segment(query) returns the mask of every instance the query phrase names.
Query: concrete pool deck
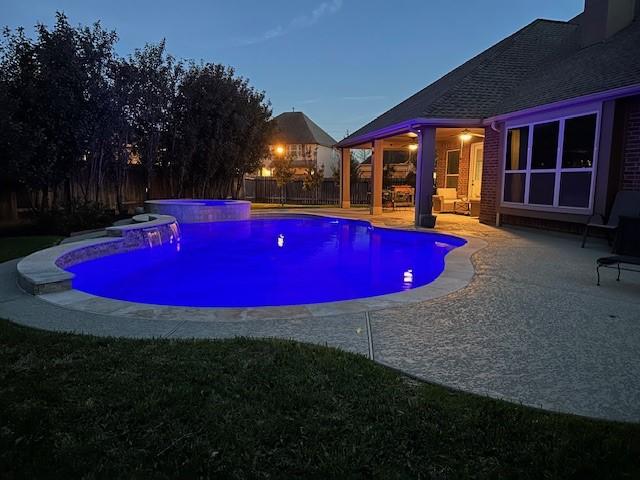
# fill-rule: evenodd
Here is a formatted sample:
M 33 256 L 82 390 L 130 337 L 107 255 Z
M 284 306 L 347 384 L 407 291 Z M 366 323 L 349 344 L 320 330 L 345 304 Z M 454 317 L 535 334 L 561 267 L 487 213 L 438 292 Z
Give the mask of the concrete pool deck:
M 603 271 L 602 287 L 595 286 L 595 258 L 608 254 L 606 244 L 595 241 L 585 249 L 579 249 L 579 237 L 534 230 L 488 227 L 466 217 L 441 214 L 436 231 L 485 240 L 488 244 L 472 256 L 475 274 L 467 287 L 439 298 L 373 311 L 314 317 L 260 319 L 237 322 L 202 322 L 173 319 L 145 319 L 83 312 L 53 305 L 23 292 L 16 286 L 15 261 L 0 264 L 0 316 L 24 325 L 50 330 L 145 338 L 226 338 L 235 336 L 278 337 L 337 347 L 368 356 L 376 361 L 428 381 L 546 409 L 615 420 L 640 422 L 640 275 L 623 272 L 622 282 L 616 282 L 614 271 Z M 397 212 L 371 218 L 361 210 L 314 209 L 296 211 L 366 219 L 389 226 L 410 227 L 412 212 Z

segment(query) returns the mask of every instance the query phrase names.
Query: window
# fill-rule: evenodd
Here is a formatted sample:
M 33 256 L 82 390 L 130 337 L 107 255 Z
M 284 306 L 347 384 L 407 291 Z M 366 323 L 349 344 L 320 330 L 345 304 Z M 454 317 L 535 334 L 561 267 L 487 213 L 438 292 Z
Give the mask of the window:
M 555 169 L 557 158 L 559 131 L 559 122 L 548 123 L 535 125 L 533 129 L 532 155 L 531 160 L 531 168 L 539 170 L 542 169 Z
M 509 129 L 507 137 L 507 147 L 506 152 L 507 158 L 505 170 L 526 170 L 529 130 L 529 126 L 519 127 L 521 128 Z
M 300 144 L 288 144 L 287 146 L 288 154 L 292 156 L 294 159 L 298 159 L 303 156 L 302 155 L 302 145 Z
M 568 119 L 565 123 L 565 130 L 562 160 L 562 168 L 592 168 L 594 159 L 595 135 L 597 116 L 594 114 L 590 115 Z
M 572 117 L 508 129 L 505 159 L 503 201 L 510 204 L 559 208 L 588 209 L 592 204 L 595 161 L 597 153 L 596 140 L 598 117 L 596 113 Z
M 446 152 L 446 188 L 457 188 L 458 184 L 459 176 L 459 172 L 460 150 L 452 150 Z

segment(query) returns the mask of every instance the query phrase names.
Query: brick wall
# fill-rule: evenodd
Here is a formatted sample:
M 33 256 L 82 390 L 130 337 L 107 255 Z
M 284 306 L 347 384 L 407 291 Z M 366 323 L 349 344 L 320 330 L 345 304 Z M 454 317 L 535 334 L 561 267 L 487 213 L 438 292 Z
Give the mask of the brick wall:
M 448 150 L 460 150 L 461 145 L 460 140 L 456 138 L 449 139 L 451 140 L 437 142 L 436 148 L 437 152 L 437 159 L 435 167 L 436 175 L 436 187 L 441 188 L 446 187 L 446 154 Z M 467 197 L 469 184 L 471 145 L 482 140 L 474 137 L 474 140 L 465 143 L 462 149 L 460 158 L 458 184 L 457 192 L 459 197 Z
M 626 109 L 623 148 L 623 161 L 622 184 L 622 189 L 627 190 L 640 191 L 640 96 L 628 100 Z
M 480 215 L 480 222 L 491 225 L 495 225 L 498 205 L 498 192 L 500 164 L 499 144 L 500 140 L 500 133 L 494 131 L 490 126 L 485 129 L 484 148 L 484 156 L 482 180 L 481 202 Z M 499 128 L 505 128 L 502 123 Z

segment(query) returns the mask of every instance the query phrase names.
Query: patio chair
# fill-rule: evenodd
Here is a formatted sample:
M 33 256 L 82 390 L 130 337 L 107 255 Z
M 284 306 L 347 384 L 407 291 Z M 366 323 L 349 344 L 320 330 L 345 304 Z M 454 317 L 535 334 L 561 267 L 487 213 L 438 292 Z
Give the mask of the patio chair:
M 451 212 L 455 212 L 455 203 L 460 200 L 457 194 L 457 189 L 453 188 L 437 188 L 436 193 L 433 197 L 433 209 L 441 213 Z
M 581 247 L 584 248 L 591 229 L 600 229 L 606 232 L 609 244 L 611 244 L 611 236 L 615 233 L 618 226 L 620 216 L 640 216 L 640 192 L 636 191 L 620 191 L 616 195 L 612 209 L 606 221 L 603 214 L 595 214 L 590 217 L 587 222 L 584 233 Z M 594 219 L 599 219 L 599 221 L 594 221 Z
M 640 273 L 640 216 L 634 217 L 620 216 L 618 230 L 614 245 L 614 251 L 615 255 L 598 258 L 596 262 L 597 266 L 596 270 L 597 274 L 597 285 L 600 286 L 600 268 L 617 268 L 618 272 L 616 281 L 620 281 L 621 271 L 627 271 Z

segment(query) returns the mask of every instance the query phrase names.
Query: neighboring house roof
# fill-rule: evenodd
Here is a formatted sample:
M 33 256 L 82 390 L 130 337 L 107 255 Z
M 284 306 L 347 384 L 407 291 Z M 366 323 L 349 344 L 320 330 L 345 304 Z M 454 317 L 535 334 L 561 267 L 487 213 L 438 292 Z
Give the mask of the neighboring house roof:
M 605 41 L 584 48 L 580 47 L 579 16 L 566 22 L 538 19 L 462 65 L 383 114 L 342 141 L 339 145 L 377 130 L 417 118 L 482 119 L 527 108 L 629 85 L 640 84 L 640 64 L 638 57 L 640 22 L 636 21 Z
M 333 147 L 337 142 L 327 133 L 302 112 L 285 112 L 275 117 L 273 120 L 276 124 L 277 128 L 274 138 L 274 143 L 293 144 L 316 144 L 329 147 Z

